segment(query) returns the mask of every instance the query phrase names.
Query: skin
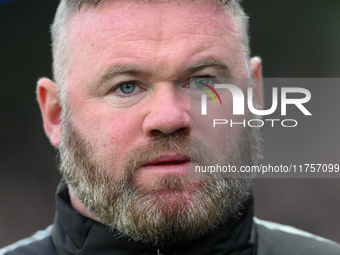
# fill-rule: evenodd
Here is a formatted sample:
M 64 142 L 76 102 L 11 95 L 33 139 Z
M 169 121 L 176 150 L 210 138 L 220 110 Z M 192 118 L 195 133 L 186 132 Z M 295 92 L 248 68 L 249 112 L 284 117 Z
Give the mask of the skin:
M 189 110 L 194 108 L 190 103 L 188 84 L 190 78 L 203 76 L 243 78 L 252 76 L 256 78 L 261 78 L 261 62 L 259 58 L 253 58 L 250 63 L 251 75 L 242 46 L 240 29 L 233 16 L 223 8 L 218 8 L 213 1 L 196 1 L 180 5 L 175 0 L 168 3 L 151 4 L 139 3 L 132 1 L 123 1 L 107 1 L 95 8 L 82 8 L 71 20 L 67 33 L 71 50 L 69 74 L 67 78 L 66 97 L 71 119 L 77 130 L 95 149 L 98 161 L 115 157 L 114 164 L 119 169 L 126 155 L 134 148 L 147 145 L 150 138 L 162 134 L 170 135 L 176 132 L 181 132 L 188 136 L 192 135 L 209 145 L 209 141 L 213 144 L 220 144 L 221 137 L 206 131 L 212 128 L 207 124 L 193 125 L 199 112 Z M 53 81 L 43 78 L 38 83 L 38 97 L 43 116 L 45 131 L 51 142 L 56 147 L 60 146 L 61 118 L 61 110 L 56 85 Z M 154 178 L 166 175 L 189 175 L 189 160 L 175 153 L 169 152 L 161 158 L 155 158 L 156 162 L 165 161 L 163 166 L 155 166 L 152 162 L 139 170 L 135 177 L 137 182 L 146 187 L 152 187 Z M 126 96 L 114 87 L 126 81 L 138 81 L 136 92 Z M 70 194 L 73 207 L 85 216 L 95 218 L 74 194 L 71 187 Z M 255 91 L 259 104 L 262 102 L 262 84 L 257 84 Z M 230 95 L 221 100 L 231 106 Z M 222 141 L 227 149 L 230 142 L 226 138 Z M 182 160 L 182 164 L 172 165 L 171 161 Z M 226 118 L 233 116 L 229 111 L 223 113 Z M 123 174 L 118 171 L 111 173 L 113 177 Z M 220 63 L 201 66 L 212 61 Z M 114 74 L 118 68 L 125 73 Z M 237 136 L 238 129 L 228 138 Z M 195 65 L 201 65 L 198 69 L 191 69 Z

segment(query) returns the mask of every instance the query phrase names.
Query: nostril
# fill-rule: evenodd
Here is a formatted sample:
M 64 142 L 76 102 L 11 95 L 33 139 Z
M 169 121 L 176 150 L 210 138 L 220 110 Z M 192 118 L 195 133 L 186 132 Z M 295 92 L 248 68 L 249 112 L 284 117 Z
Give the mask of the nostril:
M 187 136 L 191 134 L 190 133 L 191 128 L 189 123 L 189 127 L 183 128 L 179 131 L 182 133 L 182 134 Z
M 151 129 L 150 134 L 152 137 L 156 137 L 164 135 L 164 133 L 158 130 L 152 130 Z
M 156 130 L 158 129 L 151 130 L 149 135 L 152 137 L 156 137 L 165 136 L 163 135 L 168 136 L 174 134 L 179 133 L 185 136 L 188 136 L 190 133 L 190 126 L 188 127 L 181 128 L 177 129 L 173 129 L 171 132 L 170 129 L 167 131 L 163 130 L 165 129 L 161 130 Z

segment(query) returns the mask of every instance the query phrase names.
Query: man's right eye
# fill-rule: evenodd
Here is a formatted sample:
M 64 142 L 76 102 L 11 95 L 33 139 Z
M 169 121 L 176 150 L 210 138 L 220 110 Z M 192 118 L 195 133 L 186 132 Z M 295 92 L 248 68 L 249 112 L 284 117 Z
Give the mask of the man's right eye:
M 121 85 L 120 86 L 119 88 L 122 93 L 126 94 L 130 94 L 135 91 L 136 85 L 133 83 L 129 83 Z
M 112 91 L 118 96 L 127 96 L 134 93 L 139 92 L 140 90 L 136 83 L 137 82 L 127 82 L 120 84 L 115 87 L 114 87 Z

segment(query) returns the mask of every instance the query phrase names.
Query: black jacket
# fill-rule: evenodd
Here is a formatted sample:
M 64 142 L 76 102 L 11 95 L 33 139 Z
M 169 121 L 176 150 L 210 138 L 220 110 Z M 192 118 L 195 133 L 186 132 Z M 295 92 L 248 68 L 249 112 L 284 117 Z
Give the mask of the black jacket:
M 0 250 L 0 255 L 69 255 L 73 254 L 86 255 L 154 255 L 162 254 L 167 255 L 286 255 L 340 255 L 340 245 L 330 241 L 290 227 L 259 220 L 253 217 L 253 204 L 252 197 L 249 197 L 239 218 L 222 226 L 212 233 L 190 244 L 178 244 L 174 246 L 162 248 L 149 246 L 121 237 L 115 232 L 110 231 L 106 226 L 83 216 L 72 209 L 66 184 L 62 181 L 57 190 L 56 199 L 57 211 L 54 224 L 45 230 L 38 232 L 33 236 L 13 244 Z

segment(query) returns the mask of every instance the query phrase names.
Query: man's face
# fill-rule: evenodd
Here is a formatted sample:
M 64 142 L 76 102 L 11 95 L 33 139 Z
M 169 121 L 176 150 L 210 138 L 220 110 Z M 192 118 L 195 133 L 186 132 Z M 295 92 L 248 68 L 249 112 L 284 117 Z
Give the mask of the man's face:
M 195 77 L 229 77 L 240 78 L 249 76 L 240 30 L 233 16 L 226 10 L 217 6 L 213 1 L 188 1 L 180 4 L 173 0 L 168 3 L 149 3 L 123 0 L 125 1 L 107 1 L 95 8 L 83 8 L 73 16 L 68 31 L 68 39 L 71 51 L 70 60 L 70 70 L 67 80 L 66 95 L 69 117 L 63 119 L 61 152 L 62 168 L 81 201 L 104 223 L 109 224 L 123 231 L 128 226 L 121 226 L 123 220 L 116 217 L 126 218 L 130 210 L 135 212 L 129 219 L 141 219 L 136 225 L 146 222 L 147 213 L 153 217 L 148 224 L 158 217 L 166 226 L 168 232 L 173 230 L 173 225 L 182 217 L 183 222 L 201 223 L 205 225 L 195 229 L 192 225 L 174 231 L 180 233 L 206 231 L 220 223 L 238 208 L 248 188 L 246 180 L 231 180 L 193 179 L 189 177 L 190 149 L 194 149 L 197 162 L 202 155 L 209 155 L 209 141 L 219 145 L 222 139 L 225 152 L 220 148 L 210 157 L 239 165 L 247 153 L 242 151 L 249 146 L 251 134 L 238 129 L 222 137 L 208 131 L 212 128 L 206 124 L 191 125 L 196 115 L 190 113 L 189 80 Z M 132 228 L 124 233 L 138 239 L 148 239 Z M 211 218 L 204 218 L 202 211 L 211 209 Z M 216 207 L 216 204 L 227 204 L 224 208 Z M 173 233 L 168 234 L 162 239 L 168 240 Z M 156 243 L 155 237 L 149 237 L 150 241 Z M 231 112 L 226 112 L 226 117 L 231 116 Z M 134 204 L 142 200 L 136 208 Z M 90 194 L 86 192 L 91 185 Z M 221 214 L 218 210 L 228 211 Z M 246 144 L 242 149 L 239 144 Z M 219 203 L 220 198 L 226 203 Z M 104 204 L 101 211 L 99 204 Z M 161 230 L 155 229 L 155 234 Z M 229 157 L 233 155 L 233 162 Z

